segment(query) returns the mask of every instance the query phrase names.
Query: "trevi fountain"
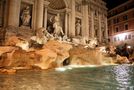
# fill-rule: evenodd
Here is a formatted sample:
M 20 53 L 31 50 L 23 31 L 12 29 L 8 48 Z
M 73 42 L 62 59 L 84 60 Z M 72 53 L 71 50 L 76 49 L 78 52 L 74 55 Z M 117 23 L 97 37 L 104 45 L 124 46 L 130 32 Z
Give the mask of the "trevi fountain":
M 1 13 L 3 12 L 0 17 L 5 17 L 0 22 L 0 45 L 0 90 L 134 90 L 134 68 L 133 64 L 134 55 L 132 54 L 129 59 L 127 57 L 118 55 L 116 52 L 116 47 L 108 42 L 107 37 L 107 33 L 106 12 L 105 3 L 101 0 L 97 3 L 96 0 L 91 1 L 85 0 L 49 0 L 9 0 L 5 1 L 0 1 L 0 6 Z M 1 8 L 6 8 L 5 10 Z M 8 17 L 6 13 L 8 13 Z

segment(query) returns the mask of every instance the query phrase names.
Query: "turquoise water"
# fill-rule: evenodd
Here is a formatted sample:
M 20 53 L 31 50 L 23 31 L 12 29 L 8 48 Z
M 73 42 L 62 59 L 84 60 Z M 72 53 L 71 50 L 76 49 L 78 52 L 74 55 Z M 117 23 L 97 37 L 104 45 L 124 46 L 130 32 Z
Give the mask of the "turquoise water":
M 112 66 L 94 67 L 90 67 L 69 69 L 63 72 L 59 71 L 52 70 L 50 71 L 31 71 L 33 70 L 25 71 L 20 71 L 16 74 L 12 75 L 0 75 L 0 90 L 134 90 L 134 66 L 124 65 L 121 65 L 117 66 Z

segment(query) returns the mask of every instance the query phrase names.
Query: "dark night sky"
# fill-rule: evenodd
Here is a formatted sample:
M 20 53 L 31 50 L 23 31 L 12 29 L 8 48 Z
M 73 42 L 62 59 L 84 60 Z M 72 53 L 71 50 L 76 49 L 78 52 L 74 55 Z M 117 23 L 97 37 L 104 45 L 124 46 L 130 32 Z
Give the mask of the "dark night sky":
M 105 1 L 107 4 L 107 6 L 109 10 L 125 2 L 129 0 L 102 0 Z

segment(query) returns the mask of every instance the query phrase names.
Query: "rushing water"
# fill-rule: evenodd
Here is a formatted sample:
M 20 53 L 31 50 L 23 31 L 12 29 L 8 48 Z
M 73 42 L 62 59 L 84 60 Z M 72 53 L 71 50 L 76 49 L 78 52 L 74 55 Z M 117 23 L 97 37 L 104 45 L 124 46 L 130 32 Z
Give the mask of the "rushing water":
M 69 69 L 63 72 L 64 71 L 58 71 L 54 70 L 48 71 L 20 71 L 16 74 L 12 75 L 5 75 L 1 74 L 0 77 L 0 90 L 134 90 L 134 66 L 126 65 L 120 65 L 118 66 L 109 66 L 95 67 L 91 67 L 77 68 Z

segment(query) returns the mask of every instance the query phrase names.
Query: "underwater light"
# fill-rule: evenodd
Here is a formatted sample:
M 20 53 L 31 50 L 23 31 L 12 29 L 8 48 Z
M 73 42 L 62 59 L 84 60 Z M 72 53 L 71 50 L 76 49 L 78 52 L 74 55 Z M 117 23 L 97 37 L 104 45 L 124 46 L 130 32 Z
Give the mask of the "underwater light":
M 131 48 L 131 46 L 127 46 L 127 48 Z

